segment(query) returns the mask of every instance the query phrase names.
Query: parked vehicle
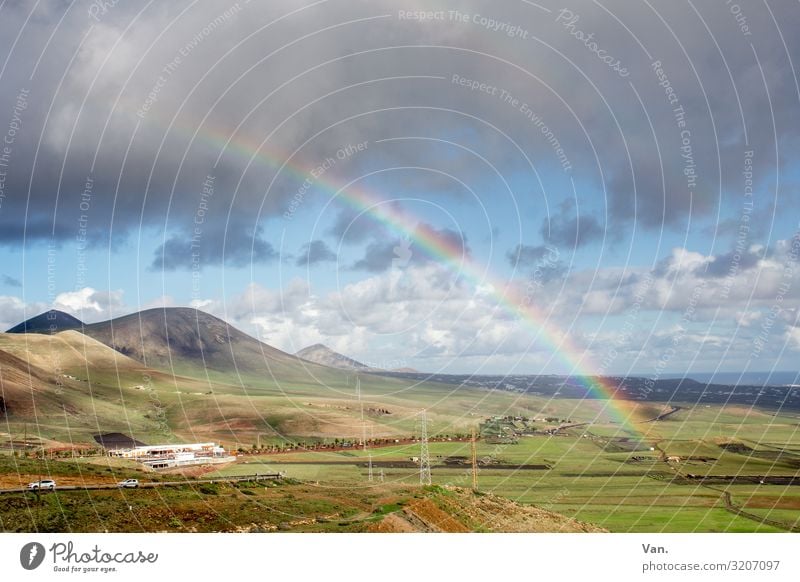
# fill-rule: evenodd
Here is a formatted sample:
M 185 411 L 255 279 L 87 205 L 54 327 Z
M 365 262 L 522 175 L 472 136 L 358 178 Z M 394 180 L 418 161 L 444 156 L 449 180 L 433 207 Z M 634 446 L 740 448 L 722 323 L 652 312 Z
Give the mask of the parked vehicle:
M 27 485 L 29 490 L 37 490 L 46 489 L 51 491 L 55 489 L 56 485 L 55 481 L 51 480 L 39 480 L 41 481 L 32 482 Z
M 139 487 L 139 483 L 137 479 L 127 479 L 118 483 L 117 482 L 117 487 L 122 488 L 137 488 Z

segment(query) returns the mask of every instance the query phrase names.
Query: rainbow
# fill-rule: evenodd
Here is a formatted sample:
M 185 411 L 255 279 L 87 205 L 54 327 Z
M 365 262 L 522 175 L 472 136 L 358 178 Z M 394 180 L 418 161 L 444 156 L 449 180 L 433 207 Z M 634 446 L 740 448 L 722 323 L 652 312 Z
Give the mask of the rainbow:
M 570 376 L 581 382 L 583 386 L 599 400 L 606 401 L 599 412 L 607 412 L 622 429 L 641 435 L 646 434 L 638 404 L 615 397 L 617 385 L 609 380 L 594 375 L 583 351 L 572 344 L 566 334 L 551 323 L 549 317 L 527 296 L 509 281 L 503 281 L 491 275 L 488 269 L 464 254 L 462 247 L 424 223 L 403 212 L 376 193 L 348 184 L 336 184 L 326 172 L 310 178 L 313 167 L 305 167 L 292 160 L 299 148 L 292 155 L 267 146 L 266 141 L 259 143 L 244 136 L 238 131 L 241 125 L 234 130 L 212 127 L 205 118 L 200 124 L 190 126 L 173 118 L 168 125 L 165 137 L 171 129 L 219 150 L 216 164 L 227 154 L 233 154 L 247 161 L 247 166 L 255 162 L 275 170 L 273 181 L 283 172 L 287 172 L 302 183 L 311 180 L 315 189 L 327 192 L 334 199 L 382 224 L 413 243 L 426 254 L 453 269 L 476 288 L 490 289 L 497 306 L 523 323 L 534 335 L 532 342 L 541 340 L 562 363 L 572 370 Z

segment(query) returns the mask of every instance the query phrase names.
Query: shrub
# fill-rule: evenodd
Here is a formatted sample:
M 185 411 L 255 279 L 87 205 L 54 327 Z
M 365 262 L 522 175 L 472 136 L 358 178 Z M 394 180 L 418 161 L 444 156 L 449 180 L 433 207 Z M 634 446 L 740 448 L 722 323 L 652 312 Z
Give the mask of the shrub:
M 198 488 L 199 492 L 206 495 L 218 495 L 218 489 L 216 485 L 212 484 L 201 484 Z

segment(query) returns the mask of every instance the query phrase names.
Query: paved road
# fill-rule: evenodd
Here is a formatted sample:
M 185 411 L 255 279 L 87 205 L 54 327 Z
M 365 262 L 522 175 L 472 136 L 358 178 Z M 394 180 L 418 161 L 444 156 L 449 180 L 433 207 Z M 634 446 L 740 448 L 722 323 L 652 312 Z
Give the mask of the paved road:
M 273 480 L 280 480 L 285 476 L 280 473 L 272 473 L 270 474 L 257 474 L 227 477 L 223 478 L 198 479 L 175 481 L 140 482 L 139 489 L 162 487 L 194 485 L 212 483 L 224 483 L 248 481 Z M 118 488 L 115 482 L 108 484 L 99 484 L 78 486 L 76 485 L 64 485 L 56 487 L 56 491 L 114 490 Z M 25 488 L 16 488 L 14 489 L 0 489 L 0 494 L 33 492 Z M 41 493 L 46 493 L 50 490 L 43 489 Z
M 267 465 L 271 464 L 283 466 L 292 465 L 311 465 L 367 467 L 369 462 L 366 458 L 360 457 L 345 461 L 273 461 L 261 463 L 254 461 L 248 462 Z M 526 464 L 488 463 L 478 462 L 481 470 L 548 470 L 552 468 L 550 464 Z M 387 461 L 372 460 L 372 466 L 376 468 L 396 468 L 419 469 L 419 461 L 402 460 Z M 470 462 L 464 462 L 438 463 L 430 466 L 437 469 L 458 469 L 471 467 Z

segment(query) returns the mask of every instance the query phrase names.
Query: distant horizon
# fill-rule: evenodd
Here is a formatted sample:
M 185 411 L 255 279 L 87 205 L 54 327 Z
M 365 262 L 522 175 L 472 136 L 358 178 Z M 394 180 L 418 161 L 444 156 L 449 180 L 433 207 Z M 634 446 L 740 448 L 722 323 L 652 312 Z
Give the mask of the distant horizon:
M 745 377 L 753 379 L 760 376 L 766 376 L 765 380 L 777 375 L 791 376 L 796 380 L 800 375 L 800 371 L 784 370 L 760 370 L 743 372 L 739 371 L 717 371 L 702 370 L 698 371 L 676 372 L 664 371 L 659 376 L 664 379 L 677 379 L 682 378 L 693 379 L 697 381 L 710 381 L 716 377 L 726 376 L 730 381 L 737 375 L 743 382 Z M 479 374 L 468 372 L 430 372 L 423 370 L 417 370 L 421 374 L 466 376 L 541 376 L 574 377 L 587 376 L 582 374 L 556 373 L 531 373 L 517 372 L 506 374 L 500 373 L 484 372 Z M 188 309 L 212 316 L 223 321 L 229 326 L 239 329 L 236 325 L 219 316 L 194 306 L 173 306 L 152 307 L 115 316 L 111 319 L 117 319 L 138 314 L 145 311 L 179 309 Z M 84 321 L 75 314 L 60 309 L 50 308 L 16 324 L 1 333 L 8 333 L 12 328 L 52 312 L 57 312 L 77 319 L 84 325 L 90 325 L 110 321 L 110 319 L 101 319 L 97 321 L 89 322 Z M 631 371 L 625 374 L 620 374 L 611 372 L 601 375 L 605 377 L 647 378 L 652 376 L 641 372 Z M 294 352 L 286 352 L 295 355 L 310 347 L 318 345 L 324 347 L 349 359 L 360 361 L 360 359 L 333 349 L 323 343 L 318 342 L 303 347 Z M 400 368 L 414 368 L 414 366 L 396 366 L 391 368 L 365 363 L 368 367 L 388 372 Z M 248 333 L 253 338 L 265 343 L 262 339 Z

